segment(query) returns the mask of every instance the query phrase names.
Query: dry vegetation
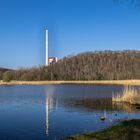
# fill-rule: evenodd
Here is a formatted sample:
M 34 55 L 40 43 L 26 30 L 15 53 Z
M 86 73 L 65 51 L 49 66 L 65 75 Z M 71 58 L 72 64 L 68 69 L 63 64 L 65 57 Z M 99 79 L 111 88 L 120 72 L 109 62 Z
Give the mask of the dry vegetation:
M 140 106 L 140 90 L 138 87 L 137 89 L 134 87 L 130 86 L 126 86 L 123 91 L 122 93 L 113 93 L 112 101 L 115 102 L 124 102 L 132 104 L 139 104 Z
M 0 85 L 40 85 L 55 84 L 95 84 L 110 85 L 135 85 L 139 86 L 140 84 L 140 80 L 101 80 L 85 81 L 62 81 L 56 80 L 58 81 L 16 81 L 6 82 L 0 81 Z
M 0 71 L 0 80 L 2 80 L 6 82 L 14 80 L 17 81 L 50 81 L 48 80 L 55 81 L 83 81 L 104 80 L 125 80 L 136 79 L 140 79 L 140 51 L 102 51 L 98 52 L 88 52 L 76 55 L 77 56 L 69 56 L 62 59 L 57 62 L 58 63 L 53 63 L 47 67 L 44 66 L 36 67 L 28 69 L 21 69 L 10 71 L 5 71 L 7 72 Z

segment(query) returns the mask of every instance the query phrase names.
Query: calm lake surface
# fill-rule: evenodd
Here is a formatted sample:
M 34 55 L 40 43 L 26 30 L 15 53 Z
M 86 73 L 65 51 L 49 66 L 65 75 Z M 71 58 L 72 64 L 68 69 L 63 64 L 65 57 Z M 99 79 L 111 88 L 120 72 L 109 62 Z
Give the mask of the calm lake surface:
M 131 105 L 118 103 L 116 104 L 111 101 L 112 96 L 112 92 L 119 92 L 123 90 L 123 86 L 111 86 L 103 85 L 105 86 L 97 85 L 69 85 L 59 85 L 25 86 L 0 86 L 0 140 L 58 140 L 61 138 L 76 134 L 81 133 L 88 131 L 98 131 L 104 129 L 117 123 L 121 120 L 128 119 L 136 118 L 140 118 L 140 111 L 136 107 Z M 99 119 L 102 115 L 106 114 L 107 118 L 104 122 Z

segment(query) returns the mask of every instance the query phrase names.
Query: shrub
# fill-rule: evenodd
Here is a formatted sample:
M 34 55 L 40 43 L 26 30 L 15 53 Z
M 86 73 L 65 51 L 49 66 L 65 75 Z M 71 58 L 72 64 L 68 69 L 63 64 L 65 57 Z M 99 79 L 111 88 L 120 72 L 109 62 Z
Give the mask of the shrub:
M 3 75 L 3 81 L 6 82 L 10 82 L 13 78 L 13 76 L 11 72 L 10 71 L 6 71 Z

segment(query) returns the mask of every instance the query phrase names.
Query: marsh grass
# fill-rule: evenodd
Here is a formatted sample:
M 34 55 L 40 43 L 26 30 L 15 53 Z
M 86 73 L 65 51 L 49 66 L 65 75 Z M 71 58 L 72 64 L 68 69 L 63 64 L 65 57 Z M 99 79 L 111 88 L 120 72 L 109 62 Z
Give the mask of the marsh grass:
M 52 81 L 14 81 L 6 82 L 0 81 L 0 85 L 40 85 L 55 84 L 90 84 L 105 85 L 132 85 L 130 86 L 134 85 L 133 86 L 135 85 L 140 86 L 140 80 L 101 80 L 85 81 L 74 81 L 76 80 L 70 81 L 54 81 L 50 80 Z
M 136 104 L 140 105 L 140 89 L 138 88 L 137 88 L 130 86 L 125 86 L 123 92 L 122 93 L 116 92 L 118 93 L 113 93 L 112 100 L 114 102 L 124 102 L 132 104 L 133 104 L 137 105 Z

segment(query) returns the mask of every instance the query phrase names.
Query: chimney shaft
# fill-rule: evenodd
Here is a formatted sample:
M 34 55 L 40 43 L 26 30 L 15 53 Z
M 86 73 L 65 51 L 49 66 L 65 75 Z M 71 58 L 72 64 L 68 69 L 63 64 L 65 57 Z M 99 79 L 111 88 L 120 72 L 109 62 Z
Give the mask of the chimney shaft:
M 46 66 L 48 66 L 48 30 L 46 30 Z

